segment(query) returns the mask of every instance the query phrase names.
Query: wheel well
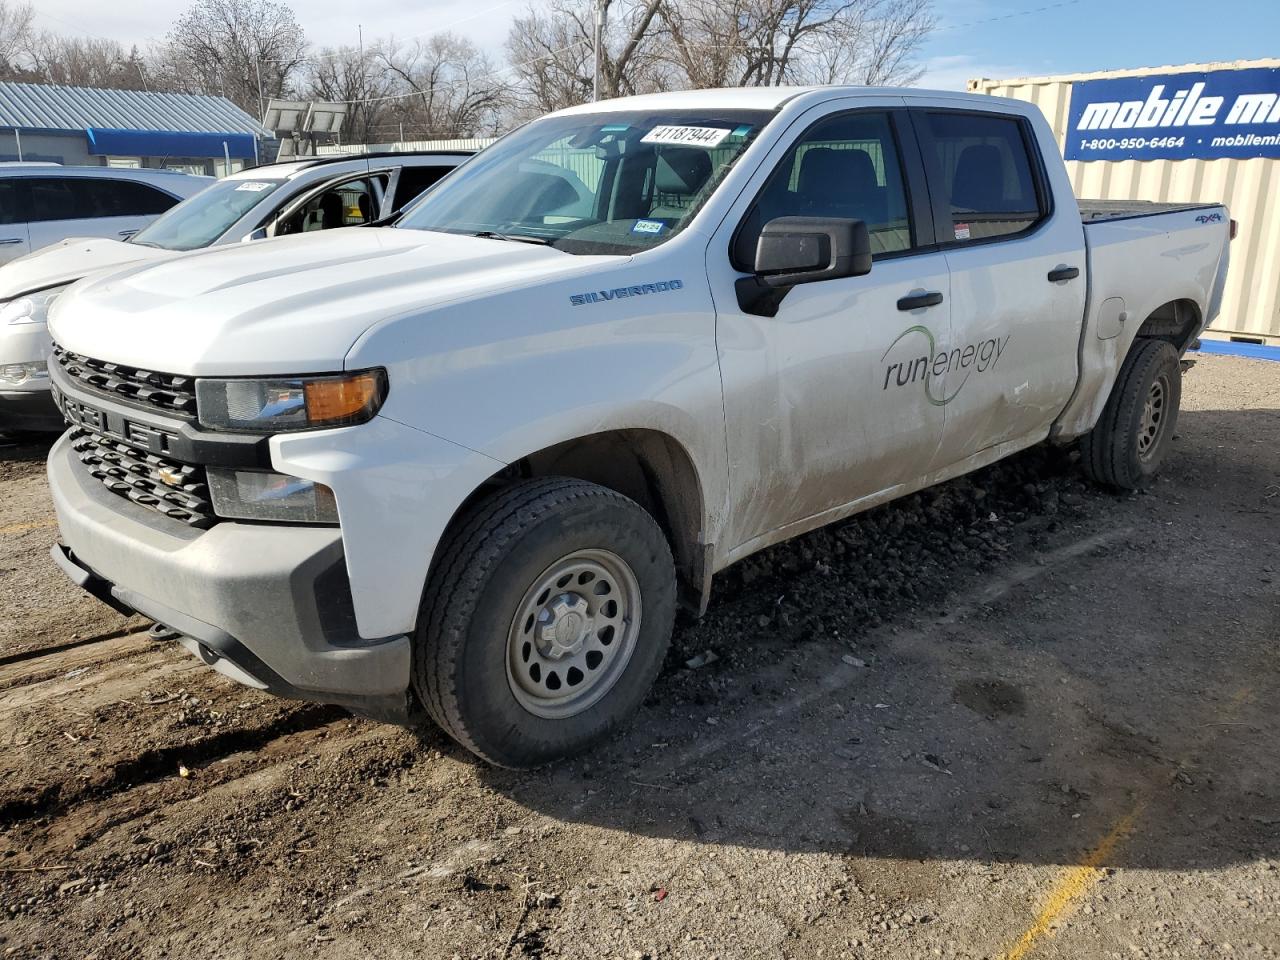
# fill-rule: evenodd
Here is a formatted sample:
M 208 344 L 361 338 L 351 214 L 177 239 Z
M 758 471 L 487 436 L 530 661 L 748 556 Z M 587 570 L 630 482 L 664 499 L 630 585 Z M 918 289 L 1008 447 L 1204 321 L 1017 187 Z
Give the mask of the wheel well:
M 636 429 L 604 432 L 566 441 L 528 455 L 491 477 L 458 511 L 461 515 L 474 500 L 498 486 L 528 478 L 551 476 L 570 477 L 598 484 L 633 499 L 659 523 L 670 544 L 677 568 L 681 601 L 701 614 L 709 597 L 711 574 L 711 545 L 703 542 L 703 497 L 697 471 L 683 446 L 666 434 L 656 431 Z
M 1143 323 L 1136 334 L 1138 338 L 1161 339 L 1168 341 L 1182 354 L 1190 344 L 1191 339 L 1200 324 L 1200 310 L 1193 301 L 1183 299 L 1167 303 L 1156 309 Z

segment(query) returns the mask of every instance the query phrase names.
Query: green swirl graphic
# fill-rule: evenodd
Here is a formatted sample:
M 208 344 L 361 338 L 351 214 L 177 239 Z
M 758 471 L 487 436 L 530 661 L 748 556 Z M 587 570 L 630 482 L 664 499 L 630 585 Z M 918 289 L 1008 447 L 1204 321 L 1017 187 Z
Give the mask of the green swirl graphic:
M 921 325 L 913 325 L 902 332 L 890 345 L 882 356 L 881 360 L 882 364 L 887 356 L 902 339 L 912 333 L 920 333 L 926 338 L 929 348 L 928 366 L 925 373 L 924 386 L 927 399 L 932 405 L 941 407 L 946 405 L 956 398 L 967 382 L 972 370 L 966 372 L 964 379 L 950 396 L 939 398 L 935 396 L 932 390 L 933 370 L 936 353 L 936 342 L 931 330 Z

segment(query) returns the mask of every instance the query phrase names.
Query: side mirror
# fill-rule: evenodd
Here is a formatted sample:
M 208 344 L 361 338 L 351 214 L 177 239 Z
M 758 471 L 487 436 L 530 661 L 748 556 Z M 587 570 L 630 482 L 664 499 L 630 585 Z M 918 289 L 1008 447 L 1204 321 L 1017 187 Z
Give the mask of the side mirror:
M 268 238 L 268 232 L 266 227 L 259 227 L 244 237 L 243 237 L 241 242 L 248 242 Z
M 809 217 L 780 217 L 765 224 L 758 241 L 753 276 L 738 279 L 736 286 L 740 308 L 745 312 L 766 316 L 775 316 L 783 298 L 795 285 L 839 278 L 866 275 L 873 269 L 869 233 L 863 220 Z

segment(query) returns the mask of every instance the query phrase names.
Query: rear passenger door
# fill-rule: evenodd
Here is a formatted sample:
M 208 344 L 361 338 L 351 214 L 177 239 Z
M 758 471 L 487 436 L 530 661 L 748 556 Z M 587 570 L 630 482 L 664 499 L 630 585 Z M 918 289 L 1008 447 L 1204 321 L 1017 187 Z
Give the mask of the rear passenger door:
M 30 236 L 31 248 L 35 250 L 69 237 L 93 236 L 121 240 L 127 239 L 157 216 L 179 202 L 178 198 L 143 183 L 106 177 L 41 177 L 29 179 L 31 209 Z
M 0 266 L 25 254 L 30 251 L 28 220 L 27 188 L 23 179 L 19 178 L 0 179 Z
M 1016 114 L 919 108 L 913 112 L 928 176 L 938 239 L 950 270 L 951 340 L 946 358 L 934 364 L 946 413 L 946 431 L 932 468 L 942 469 L 989 448 L 1041 439 L 1070 397 L 1077 379 L 1078 349 L 1086 293 L 1083 229 L 1073 203 L 1057 211 L 1030 119 Z

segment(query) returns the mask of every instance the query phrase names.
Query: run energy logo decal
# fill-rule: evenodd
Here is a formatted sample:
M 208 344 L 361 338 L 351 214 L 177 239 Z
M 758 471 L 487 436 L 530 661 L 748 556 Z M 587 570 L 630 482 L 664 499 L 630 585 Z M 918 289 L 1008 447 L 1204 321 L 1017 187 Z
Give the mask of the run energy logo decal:
M 947 351 L 938 352 L 932 330 L 920 325 L 914 325 L 903 331 L 882 355 L 882 364 L 896 346 L 911 334 L 920 334 L 927 344 L 929 353 L 888 364 L 885 369 L 882 391 L 888 390 L 890 386 L 905 387 L 918 382 L 922 383 L 927 400 L 935 406 L 944 406 L 954 400 L 974 373 L 983 374 L 996 366 L 1011 336 L 992 338 Z M 963 377 L 950 395 L 939 395 L 934 380 L 952 372 L 963 372 Z
M 575 306 L 611 301 L 617 299 L 676 291 L 683 288 L 683 281 L 676 279 L 672 280 L 629 286 L 570 295 L 570 303 Z

